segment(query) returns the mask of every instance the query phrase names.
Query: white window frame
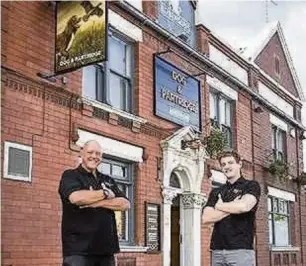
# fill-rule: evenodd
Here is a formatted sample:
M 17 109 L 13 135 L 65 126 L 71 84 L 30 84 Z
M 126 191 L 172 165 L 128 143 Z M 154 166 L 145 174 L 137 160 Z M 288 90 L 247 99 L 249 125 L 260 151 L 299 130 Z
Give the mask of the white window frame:
M 268 186 L 268 197 L 275 198 L 285 201 L 288 203 L 288 208 L 290 209 L 290 205 L 289 203 L 295 203 L 296 201 L 296 196 L 294 193 L 279 189 L 274 187 Z M 281 248 L 285 250 L 290 250 L 290 248 L 293 248 L 290 243 L 292 237 L 290 229 L 290 219 L 292 219 L 292 217 L 290 215 L 290 210 L 289 211 L 289 222 L 288 220 L 289 226 L 288 231 L 289 241 L 289 245 L 284 247 L 271 245 L 273 246 L 269 247 L 273 250 L 277 251 L 277 249 Z M 272 204 L 272 209 L 273 207 L 273 202 Z M 275 233 L 274 231 L 273 234 Z
M 4 163 L 3 172 L 4 170 L 3 176 L 4 178 L 9 179 L 21 181 L 30 182 L 32 181 L 32 147 L 27 145 L 15 143 L 7 141 L 4 144 Z M 29 176 L 26 177 L 18 175 L 11 175 L 8 173 L 9 161 L 9 150 L 10 148 L 14 148 L 26 151 L 30 152 L 29 153 Z
M 85 67 L 82 73 L 82 96 L 90 101 L 94 102 L 98 102 L 102 104 L 106 105 L 113 109 L 123 112 L 127 114 L 132 114 L 134 109 L 134 75 L 132 70 L 134 66 L 135 61 L 134 54 L 134 45 L 135 41 L 127 36 L 127 35 L 120 32 L 113 28 L 109 28 L 107 36 L 108 38 L 108 43 L 112 39 L 119 42 L 125 46 L 125 58 L 127 73 L 123 74 L 116 71 L 115 69 L 111 68 L 111 64 L 109 60 L 102 63 L 95 64 L 87 67 L 94 68 L 95 72 L 95 76 L 94 81 L 90 84 L 95 90 L 95 96 L 93 97 L 87 95 L 86 92 L 85 72 Z M 124 108 L 114 106 L 110 99 L 111 95 L 111 88 L 110 79 L 111 75 L 119 77 L 123 79 L 127 82 L 129 86 L 128 93 L 128 97 L 122 97 L 125 101 Z M 110 53 L 110 49 L 108 55 L 108 57 Z

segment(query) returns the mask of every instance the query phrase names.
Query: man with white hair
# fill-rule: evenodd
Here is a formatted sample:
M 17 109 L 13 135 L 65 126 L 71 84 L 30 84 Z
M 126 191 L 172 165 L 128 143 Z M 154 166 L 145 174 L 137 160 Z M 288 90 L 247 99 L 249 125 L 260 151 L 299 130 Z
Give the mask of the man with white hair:
M 84 144 L 81 154 L 82 163 L 75 169 L 70 169 L 63 172 L 59 187 L 59 192 L 62 203 L 62 238 L 63 266 L 115 266 L 114 254 L 119 252 L 119 245 L 114 211 L 123 211 L 129 208 L 130 204 L 128 200 L 111 177 L 100 173 L 97 169 L 102 160 L 102 148 L 98 142 L 94 140 L 90 140 Z

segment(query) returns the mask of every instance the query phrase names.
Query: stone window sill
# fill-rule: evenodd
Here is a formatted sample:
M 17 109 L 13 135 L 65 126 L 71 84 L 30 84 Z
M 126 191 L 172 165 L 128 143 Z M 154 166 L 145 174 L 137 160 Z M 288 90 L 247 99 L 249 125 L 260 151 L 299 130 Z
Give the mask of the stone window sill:
M 87 104 L 98 108 L 108 112 L 111 113 L 113 113 L 117 115 L 131 120 L 137 122 L 141 124 L 143 124 L 147 123 L 147 120 L 138 116 L 126 112 L 117 108 L 95 100 L 87 98 L 83 98 L 82 101 Z
M 273 252 L 298 252 L 300 251 L 300 247 L 287 246 L 283 247 L 277 247 L 274 246 L 270 247 L 270 250 Z
M 138 246 L 120 246 L 120 251 L 123 253 L 146 253 L 148 249 L 148 247 Z

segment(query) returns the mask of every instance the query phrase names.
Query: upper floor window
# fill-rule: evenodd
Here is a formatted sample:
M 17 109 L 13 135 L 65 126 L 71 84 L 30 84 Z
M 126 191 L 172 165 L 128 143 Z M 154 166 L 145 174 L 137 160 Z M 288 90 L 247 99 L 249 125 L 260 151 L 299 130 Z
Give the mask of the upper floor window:
M 283 160 L 287 161 L 286 160 L 286 132 L 283 130 L 274 125 L 272 125 L 272 147 L 274 159 Z
M 279 198 L 269 196 L 268 199 L 269 224 L 269 241 L 270 245 L 277 246 L 286 247 L 284 246 L 289 246 L 290 242 L 290 202 L 286 200 Z
M 100 164 L 99 169 L 102 173 L 111 176 L 115 180 L 118 185 L 119 189 L 125 194 L 130 201 L 131 209 L 124 211 L 115 211 L 115 215 L 117 227 L 119 241 L 124 244 L 133 244 L 133 235 L 134 225 L 133 210 L 134 208 L 133 197 L 134 199 L 133 192 L 132 164 L 122 162 L 103 158 L 103 162 Z
M 278 57 L 276 56 L 274 56 L 275 71 L 275 74 L 278 76 L 280 76 L 280 62 Z
M 233 105 L 232 100 L 230 100 L 219 93 L 211 92 L 210 93 L 210 118 L 213 124 L 216 122 L 218 124 L 213 126 L 218 126 L 226 136 L 227 138 L 227 142 L 229 147 L 233 147 Z
M 121 36 L 111 32 L 110 31 L 108 41 L 108 55 L 109 61 L 100 64 L 88 66 L 83 69 L 83 94 L 85 97 L 100 101 L 127 112 L 132 112 L 132 99 L 133 95 L 132 90 L 132 75 L 133 53 L 132 44 Z
M 190 1 L 172 0 L 163 0 L 158 2 L 158 23 L 162 26 L 167 30 L 187 43 L 192 46 L 195 46 L 195 13 L 194 6 Z

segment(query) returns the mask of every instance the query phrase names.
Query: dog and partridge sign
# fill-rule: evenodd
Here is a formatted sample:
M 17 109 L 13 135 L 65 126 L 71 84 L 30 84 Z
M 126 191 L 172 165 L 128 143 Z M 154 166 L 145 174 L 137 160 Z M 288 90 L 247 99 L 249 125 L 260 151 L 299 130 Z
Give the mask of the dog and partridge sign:
M 85 66 L 106 60 L 107 50 L 107 1 L 57 1 L 56 8 L 56 26 L 55 49 L 55 74 L 59 74 L 72 71 Z

